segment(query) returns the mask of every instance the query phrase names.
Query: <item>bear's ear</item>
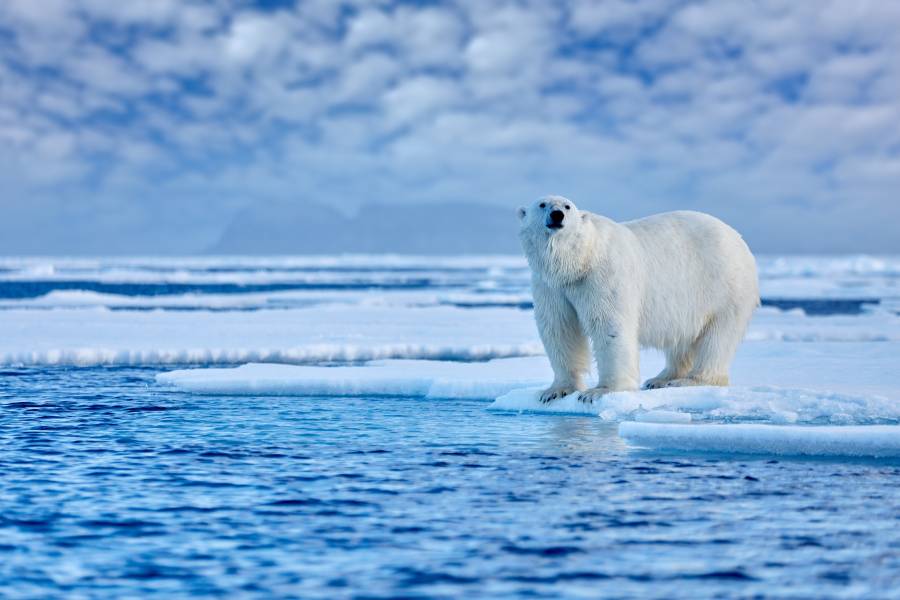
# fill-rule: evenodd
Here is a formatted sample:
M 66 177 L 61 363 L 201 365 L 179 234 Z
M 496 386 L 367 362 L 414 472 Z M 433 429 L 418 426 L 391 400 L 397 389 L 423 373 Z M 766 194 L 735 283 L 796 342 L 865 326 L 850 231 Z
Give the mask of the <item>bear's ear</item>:
M 520 207 L 517 209 L 517 213 L 520 220 L 524 219 L 526 215 L 526 210 L 524 207 Z

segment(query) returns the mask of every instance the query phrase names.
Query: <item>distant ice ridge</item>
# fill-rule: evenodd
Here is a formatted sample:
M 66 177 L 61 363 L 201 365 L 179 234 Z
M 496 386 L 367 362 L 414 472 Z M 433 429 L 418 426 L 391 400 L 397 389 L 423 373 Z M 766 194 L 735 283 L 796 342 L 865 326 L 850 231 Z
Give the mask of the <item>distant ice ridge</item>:
M 761 307 L 756 310 L 745 339 L 749 341 L 818 342 L 871 342 L 900 341 L 900 316 L 887 310 L 874 310 L 858 315 L 808 316 L 800 309 L 784 311 L 769 307 Z
M 91 271 L 113 268 L 140 270 L 180 269 L 203 270 L 231 268 L 260 270 L 309 268 L 313 269 L 344 268 L 376 269 L 381 268 L 468 268 L 488 266 L 523 268 L 527 266 L 524 257 L 515 255 L 456 255 L 452 256 L 392 254 L 380 253 L 372 254 L 296 255 L 250 256 L 148 256 L 66 257 L 26 257 L 6 256 L 0 257 L 0 268 L 23 270 L 28 269 L 46 271 L 74 270 Z
M 0 257 L 0 283 L 21 281 L 66 282 L 88 281 L 105 283 L 216 284 L 251 285 L 296 283 L 317 284 L 346 284 L 358 281 L 381 283 L 424 277 L 434 284 L 502 286 L 517 294 L 528 289 L 529 272 L 522 256 L 470 256 L 438 257 L 375 255 L 349 255 L 344 256 L 245 257 L 155 257 L 136 258 L 114 257 L 89 259 L 71 258 L 30 258 Z M 758 256 L 762 295 L 769 298 L 896 298 L 900 292 L 900 256 Z
M 481 361 L 496 358 L 540 355 L 543 351 L 539 344 L 504 345 L 448 346 L 429 344 L 370 344 L 357 346 L 341 344 L 316 344 L 296 348 L 276 349 L 179 348 L 143 349 L 79 348 L 29 352 L 10 352 L 3 354 L 0 364 L 30 366 L 42 365 L 53 366 L 101 366 L 203 365 L 214 364 L 227 365 L 258 362 L 293 365 L 297 364 L 362 362 L 383 359 L 428 359 L 450 361 Z
M 843 426 L 795 426 L 752 424 L 707 424 L 697 425 L 626 422 L 619 424 L 619 435 L 632 445 L 660 450 L 770 455 L 893 458 L 900 457 L 900 426 L 893 425 Z
M 351 254 L 347 255 L 248 256 L 136 257 L 108 257 L 86 258 L 58 257 L 0 257 L 0 268 L 15 270 L 30 270 L 36 273 L 51 273 L 63 271 L 96 271 L 107 269 L 150 270 L 171 269 L 198 270 L 225 269 L 264 270 L 281 269 L 347 267 L 372 269 L 383 268 L 474 268 L 481 267 L 526 268 L 523 256 L 513 255 L 426 256 L 379 254 Z M 900 275 L 900 255 L 792 255 L 788 256 L 758 255 L 757 260 L 761 278 L 796 276 L 803 277 L 857 275 Z
M 522 256 L 471 256 L 429 257 L 389 255 L 336 255 L 331 256 L 239 257 L 137 258 L 121 258 L 111 257 L 95 259 L 63 258 L 22 258 L 0 257 L 0 281 L 88 281 L 110 283 L 171 283 L 218 284 L 311 283 L 345 282 L 363 279 L 372 282 L 383 282 L 405 277 L 427 276 L 438 281 L 471 281 L 473 274 L 491 278 L 513 276 L 527 285 L 527 266 Z
M 900 255 L 836 255 L 832 256 L 818 255 L 797 255 L 783 256 L 761 255 L 756 257 L 761 278 L 769 278 L 789 276 L 816 277 L 828 276 L 833 277 L 849 275 L 881 275 L 900 276 Z
M 0 309 L 79 309 L 106 308 L 126 310 L 133 309 L 147 310 L 156 309 L 192 309 L 198 311 L 269 309 L 293 309 L 324 305 L 423 307 L 449 306 L 482 307 L 530 304 L 531 294 L 494 293 L 479 291 L 452 292 L 428 290 L 401 290 L 388 291 L 376 290 L 297 290 L 239 293 L 200 293 L 141 295 L 113 294 L 86 290 L 56 290 L 34 298 L 0 299 Z

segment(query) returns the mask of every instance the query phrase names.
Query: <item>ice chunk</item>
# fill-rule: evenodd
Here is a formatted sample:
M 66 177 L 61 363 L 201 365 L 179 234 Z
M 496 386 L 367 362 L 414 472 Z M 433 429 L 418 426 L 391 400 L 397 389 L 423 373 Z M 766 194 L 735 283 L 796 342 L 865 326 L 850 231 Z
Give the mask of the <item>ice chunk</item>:
M 627 417 L 654 422 L 674 422 L 681 423 L 690 422 L 692 418 L 690 414 L 673 410 L 660 410 L 653 408 L 659 405 L 659 400 L 652 392 L 630 393 L 624 392 L 609 394 L 592 403 L 586 403 L 579 401 L 577 392 L 545 404 L 537 399 L 543 387 L 515 389 L 497 398 L 487 409 L 494 411 L 529 413 L 566 414 L 582 414 L 595 415 L 609 421 L 617 421 Z
M 641 413 L 637 413 L 634 420 L 638 422 L 655 423 L 687 423 L 691 422 L 692 418 L 690 413 L 684 413 L 675 411 L 661 410 L 652 410 Z
M 513 389 L 497 398 L 488 408 L 489 410 L 525 413 L 575 414 L 599 415 L 601 409 L 599 404 L 590 404 L 579 401 L 577 393 L 546 403 L 541 403 L 538 398 L 541 392 L 547 385 L 527 388 Z
M 750 388 L 736 387 L 696 387 L 668 388 L 644 391 L 610 393 L 588 405 L 578 402 L 577 393 L 547 404 L 540 403 L 538 397 L 539 389 L 517 389 L 497 398 L 489 409 L 523 412 L 572 413 L 596 414 L 605 420 L 616 421 L 634 418 L 640 419 L 668 418 L 672 423 L 675 419 L 709 421 L 760 421 L 776 423 L 860 424 L 900 422 L 900 403 L 881 396 L 871 395 L 847 394 L 824 390 L 783 388 L 759 386 Z M 681 418 L 674 414 L 685 414 Z
M 900 457 L 900 426 L 893 425 L 845 426 L 803 426 L 744 424 L 712 424 L 692 425 L 625 422 L 619 425 L 619 434 L 631 444 L 641 447 L 665 450 L 774 455 L 868 457 L 882 458 L 889 457 Z
M 158 383 L 168 384 L 197 394 L 293 396 L 332 395 L 363 396 L 391 395 L 400 396 L 426 396 L 432 380 L 427 374 L 414 375 L 397 371 L 364 366 L 339 368 L 319 367 L 301 367 L 277 364 L 247 364 L 236 368 L 226 369 L 203 369 L 183 370 L 157 375 Z
M 490 399 L 523 384 L 537 385 L 552 378 L 549 366 L 542 357 L 505 359 L 473 363 L 438 361 L 406 360 L 375 361 L 357 366 L 335 367 L 300 366 L 269 364 L 250 364 L 228 369 L 185 369 L 157 375 L 157 382 L 190 392 L 202 394 L 235 395 L 351 396 L 410 396 L 434 398 L 459 398 Z

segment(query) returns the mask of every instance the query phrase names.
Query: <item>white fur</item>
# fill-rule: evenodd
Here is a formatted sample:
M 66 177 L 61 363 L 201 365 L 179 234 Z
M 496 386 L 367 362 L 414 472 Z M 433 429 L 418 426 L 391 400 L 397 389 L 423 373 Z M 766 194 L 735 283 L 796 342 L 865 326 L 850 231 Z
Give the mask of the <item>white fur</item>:
M 532 271 L 532 283 L 537 326 L 555 375 L 554 383 L 540 396 L 544 403 L 582 389 L 581 399 L 587 402 L 608 391 L 633 390 L 639 386 L 639 347 L 655 347 L 667 353 L 667 368 L 644 384 L 648 388 L 684 385 L 728 385 L 728 369 L 759 299 L 756 263 L 742 236 L 723 222 L 707 214 L 688 211 L 669 212 L 621 224 L 577 208 L 570 200 L 552 195 L 519 210 L 521 242 Z M 585 391 L 583 378 L 590 364 L 589 340 L 598 365 L 599 381 L 596 387 Z M 547 227 L 552 210 L 564 211 L 563 227 L 555 230 Z

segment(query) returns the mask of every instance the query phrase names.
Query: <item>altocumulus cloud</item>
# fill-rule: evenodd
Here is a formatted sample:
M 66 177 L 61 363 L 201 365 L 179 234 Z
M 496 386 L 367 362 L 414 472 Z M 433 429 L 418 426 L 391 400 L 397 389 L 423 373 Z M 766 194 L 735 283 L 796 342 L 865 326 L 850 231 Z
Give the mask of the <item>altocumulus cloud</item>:
M 736 1 L 622 0 L 405 2 L 317 0 L 251 2 L 168 0 L 3 0 L 0 9 L 0 252 L 191 252 L 210 246 L 236 212 L 250 204 L 308 203 L 351 212 L 366 203 L 479 202 L 512 208 L 544 192 L 564 193 L 589 208 L 620 219 L 676 208 L 708 210 L 738 225 L 757 249 L 769 251 L 900 251 L 896 228 L 900 215 L 900 3 L 879 1 Z

